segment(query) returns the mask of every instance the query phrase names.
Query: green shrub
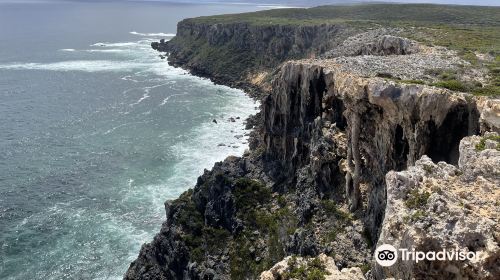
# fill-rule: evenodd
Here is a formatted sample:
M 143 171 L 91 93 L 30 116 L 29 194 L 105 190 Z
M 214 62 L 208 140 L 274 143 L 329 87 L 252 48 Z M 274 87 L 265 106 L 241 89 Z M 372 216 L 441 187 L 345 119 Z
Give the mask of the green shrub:
M 425 218 L 425 214 L 424 211 L 420 210 L 417 210 L 416 212 L 411 215 L 410 220 L 413 222 L 415 222 L 423 218 L 424 216 Z
M 462 82 L 458 80 L 453 79 L 451 80 L 440 81 L 433 84 L 435 86 L 444 88 L 455 91 L 459 91 L 464 92 L 468 90 L 467 86 Z
M 233 194 L 235 198 L 236 207 L 238 210 L 253 209 L 260 204 L 264 204 L 270 201 L 272 193 L 270 189 L 260 182 L 245 177 L 235 180 L 235 185 L 234 189 Z
M 249 249 L 255 244 L 249 236 L 251 236 L 250 232 L 245 231 L 238 236 L 231 244 L 229 255 L 229 264 L 231 279 L 256 279 L 259 273 L 264 270 L 269 268 L 272 264 L 264 260 L 258 262 L 256 261 L 254 253 Z
M 408 208 L 413 209 L 424 207 L 427 203 L 429 196 L 430 198 L 430 193 L 426 191 L 421 192 L 420 193 L 418 189 L 413 189 L 408 196 L 407 201 L 406 199 L 405 204 Z
M 434 171 L 433 166 L 431 165 L 424 165 L 423 167 L 424 171 L 428 174 L 432 174 Z
M 295 256 L 294 256 L 289 259 L 288 264 L 288 270 L 283 276 L 284 279 L 310 280 L 324 280 L 326 275 L 330 274 L 326 269 L 326 267 L 319 258 L 315 258 L 308 260 L 307 264 L 299 265 Z
M 360 268 L 364 275 L 365 274 L 371 269 L 371 264 L 367 263 L 366 263 L 362 265 L 361 264 Z
M 341 233 L 342 229 L 340 228 L 334 228 L 326 232 L 325 237 L 325 241 L 327 242 L 331 242 L 335 241 L 339 233 Z
M 321 200 L 321 205 L 326 214 L 330 216 L 333 216 L 339 220 L 343 222 L 345 222 L 350 221 L 354 219 L 350 212 L 342 211 L 344 210 L 338 208 L 335 202 L 330 200 Z
M 480 141 L 475 147 L 476 151 L 483 151 L 486 147 L 485 148 L 486 142 L 486 140 L 492 140 L 497 142 L 496 149 L 500 151 L 500 136 L 496 135 L 495 137 L 494 135 L 492 136 L 482 137 Z
M 284 257 L 283 237 L 284 233 L 289 234 L 293 233 L 296 229 L 297 219 L 286 205 L 286 199 L 281 196 L 277 196 L 276 201 L 281 208 L 272 212 L 269 210 L 273 201 L 272 193 L 270 189 L 263 184 L 257 181 L 245 178 L 241 178 L 235 181 L 233 194 L 235 199 L 236 214 L 243 222 L 244 226 L 244 230 L 238 234 L 232 243 L 230 251 L 230 271 L 232 279 L 255 279 L 264 270 L 269 268 Z M 259 255 L 260 260 L 257 260 L 255 254 L 250 252 L 249 248 L 255 245 L 255 238 L 263 240 L 266 243 L 267 253 Z M 255 231 L 259 232 L 257 236 L 252 233 Z
M 499 96 L 500 94 L 500 86 L 495 86 L 490 85 L 483 87 L 479 87 L 475 88 L 472 92 L 474 95 L 481 96 Z

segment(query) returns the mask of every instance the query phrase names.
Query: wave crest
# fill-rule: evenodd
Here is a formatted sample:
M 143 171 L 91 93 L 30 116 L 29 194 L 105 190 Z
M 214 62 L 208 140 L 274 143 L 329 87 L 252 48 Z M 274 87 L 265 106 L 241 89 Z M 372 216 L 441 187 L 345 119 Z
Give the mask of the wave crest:
M 139 36 L 152 37 L 173 37 L 177 34 L 169 33 L 142 33 L 134 31 L 131 31 L 130 34 Z

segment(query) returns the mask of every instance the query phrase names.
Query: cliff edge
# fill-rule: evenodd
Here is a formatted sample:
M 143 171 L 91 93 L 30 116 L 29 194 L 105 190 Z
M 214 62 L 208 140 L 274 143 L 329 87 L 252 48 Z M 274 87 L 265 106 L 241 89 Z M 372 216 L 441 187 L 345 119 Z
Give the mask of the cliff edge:
M 254 127 L 250 148 L 243 157 L 230 157 L 203 174 L 194 188 L 186 192 L 178 199 L 166 202 L 166 221 L 152 242 L 145 244 L 125 275 L 125 279 L 380 279 L 390 277 L 409 279 L 440 279 L 447 277 L 495 279 L 499 265 L 498 215 L 500 100 L 496 98 L 495 65 L 485 53 L 477 53 L 478 64 L 473 64 L 465 54 L 448 47 L 430 44 L 418 39 L 430 23 L 456 24 L 465 13 L 483 29 L 487 23 L 498 29 L 498 20 L 488 21 L 489 9 L 479 10 L 443 6 L 450 14 L 429 13 L 434 5 L 362 5 L 352 7 L 282 10 L 236 16 L 192 19 L 180 22 L 178 35 L 173 40 L 154 43 L 153 48 L 168 54 L 169 62 L 228 85 L 238 86 L 253 92 L 254 98 L 262 98 L 261 112 L 248 121 Z M 383 243 L 425 249 L 456 247 L 485 254 L 479 262 L 445 263 L 422 262 L 417 265 L 401 262 L 389 268 L 379 267 L 373 257 L 376 246 Z M 395 9 L 416 21 L 405 27 L 391 15 L 384 26 L 373 26 L 376 14 Z M 337 14 L 341 11 L 352 17 L 350 22 L 329 18 L 323 14 L 325 10 Z M 427 14 L 427 18 L 413 18 L 415 9 Z M 368 28 L 366 22 L 352 22 L 357 16 L 371 21 Z

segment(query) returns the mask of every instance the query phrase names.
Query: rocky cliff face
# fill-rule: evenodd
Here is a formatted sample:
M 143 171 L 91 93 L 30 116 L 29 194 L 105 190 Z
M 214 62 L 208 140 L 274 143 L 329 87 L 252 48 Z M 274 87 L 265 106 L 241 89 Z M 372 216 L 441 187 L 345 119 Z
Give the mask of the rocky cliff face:
M 182 20 L 178 25 L 177 36 L 166 42 L 153 43 L 152 47 L 159 51 L 168 53 L 168 60 L 171 64 L 187 68 L 195 74 L 208 77 L 217 82 L 237 86 L 249 87 L 252 79 L 262 71 L 267 71 L 288 59 L 314 57 L 337 45 L 348 35 L 356 31 L 352 28 L 342 25 L 333 25 L 329 24 L 304 26 L 294 25 L 278 25 L 266 24 L 259 25 L 247 23 L 212 24 L 199 22 L 195 19 Z
M 321 263 L 311 261 L 314 272 L 325 276 L 324 270 L 347 279 L 370 277 L 426 278 L 425 268 L 402 264 L 387 271 L 373 265 L 374 244 L 382 242 L 420 247 L 456 244 L 475 250 L 487 250 L 488 256 L 483 262 L 457 272 L 457 265 L 435 268 L 436 271 L 449 271 L 463 277 L 496 275 L 492 265 L 498 263 L 498 236 L 493 234 L 498 217 L 485 215 L 483 236 L 474 229 L 473 217 L 467 217 L 455 207 L 447 208 L 441 205 L 457 205 L 455 199 L 464 188 L 498 193 L 498 153 L 491 147 L 499 141 L 497 136 L 477 137 L 469 144 L 461 140 L 465 137 L 500 129 L 500 101 L 404 81 L 423 75 L 436 64 L 447 68 L 465 63 L 447 50 L 423 47 L 404 38 L 377 35 L 361 42 L 355 52 L 350 52 L 351 41 L 339 43 L 337 39 L 351 32 L 332 25 L 297 27 L 257 27 L 244 24 L 196 25 L 188 20 L 180 23 L 178 36 L 174 40 L 153 45 L 158 50 L 169 52 L 169 61 L 231 85 L 245 86 L 249 79 L 244 78 L 261 67 L 267 69 L 290 57 L 302 57 L 335 48 L 320 59 L 295 60 L 284 63 L 276 69 L 264 95 L 261 113 L 251 121 L 255 126 L 249 151 L 241 158 L 228 158 L 200 177 L 196 186 L 176 200 L 166 203 L 167 219 L 160 232 L 151 243 L 144 245 L 137 260 L 132 263 L 125 279 L 256 279 L 264 271 L 263 279 L 280 279 L 280 273 L 291 273 L 293 269 L 281 269 L 292 255 L 303 256 L 305 264 L 322 254 Z M 413 189 L 420 189 L 438 179 L 440 184 L 456 183 L 459 187 L 452 189 L 424 187 L 430 195 L 424 209 L 433 215 L 424 223 L 413 219 L 419 209 L 401 209 Z M 225 69 L 227 61 L 215 54 L 224 48 L 232 59 L 240 59 L 235 68 Z M 442 239 L 432 239 L 424 232 L 430 224 L 434 233 L 442 235 Z M 452 243 L 444 242 L 444 229 L 451 231 Z M 433 176 L 424 174 L 427 165 L 436 171 Z M 466 222 L 455 228 L 449 226 L 457 219 Z M 485 211 L 492 213 L 499 206 L 490 204 Z M 475 145 L 489 151 L 474 154 Z M 467 238 L 459 239 L 463 232 L 470 233 Z M 484 167 L 477 159 L 488 160 Z
M 363 79 L 331 65 L 326 68 L 313 61 L 291 62 L 284 65 L 273 86 L 276 92 L 266 99 L 264 105 L 264 140 L 267 156 L 278 159 L 282 167 L 280 174 L 287 178 L 297 170 L 307 165 L 311 166 L 316 181 L 320 183 L 320 189 L 327 189 L 340 184 L 344 185 L 351 211 L 364 208 L 367 225 L 375 242 L 385 207 L 385 174 L 391 170 L 403 170 L 423 155 L 429 155 L 435 162 L 444 161 L 454 164 L 458 162 L 459 143 L 462 138 L 479 132 L 479 114 L 475 101 L 463 95 L 424 86 L 397 84 L 379 79 Z M 318 147 L 317 138 L 333 143 L 330 147 L 324 145 Z M 332 147 L 345 145 L 345 151 L 340 153 Z
M 388 268 L 377 266 L 374 273 L 378 279 L 392 277 L 399 279 L 496 279 L 500 273 L 499 223 L 500 175 L 500 150 L 497 142 L 488 139 L 498 138 L 498 134 L 488 134 L 484 137 L 474 136 L 464 138 L 460 144 L 460 157 L 458 167 L 443 162 L 435 163 L 425 155 L 406 171 L 398 172 L 391 171 L 386 175 L 387 189 L 387 206 L 379 244 L 392 244 L 397 248 L 413 248 L 424 252 L 433 251 L 438 252 L 444 249 L 478 253 L 478 259 L 461 261 L 453 260 L 429 261 L 425 260 L 418 263 L 407 261 L 401 261 Z M 483 149 L 479 147 L 482 140 L 485 145 Z

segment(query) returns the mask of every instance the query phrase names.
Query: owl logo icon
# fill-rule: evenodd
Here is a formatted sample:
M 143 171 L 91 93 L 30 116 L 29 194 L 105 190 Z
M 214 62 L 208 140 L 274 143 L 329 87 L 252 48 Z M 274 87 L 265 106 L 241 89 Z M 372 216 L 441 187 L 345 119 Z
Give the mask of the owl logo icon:
M 383 244 L 377 248 L 374 255 L 375 257 L 376 262 L 380 265 L 385 267 L 392 266 L 397 260 L 397 251 L 395 247 L 391 245 L 387 244 Z

